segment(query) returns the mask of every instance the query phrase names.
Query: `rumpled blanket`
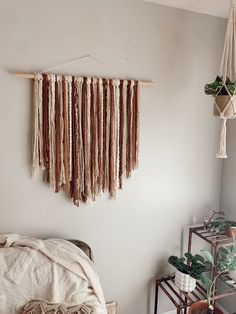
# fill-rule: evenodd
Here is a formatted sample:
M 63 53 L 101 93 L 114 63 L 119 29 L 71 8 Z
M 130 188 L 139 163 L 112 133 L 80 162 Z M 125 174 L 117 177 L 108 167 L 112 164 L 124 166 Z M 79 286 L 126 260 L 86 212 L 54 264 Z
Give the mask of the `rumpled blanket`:
M 79 305 L 68 307 L 64 304 L 60 304 L 50 303 L 46 301 L 36 300 L 32 300 L 24 306 L 21 312 L 21 314 L 90 314 L 94 313 L 94 309 L 92 307 L 85 305 Z
M 84 252 L 68 241 L 60 239 L 51 239 L 43 240 L 12 234 L 0 234 L 0 314 L 10 314 L 19 313 L 20 309 L 28 302 L 32 300 L 47 300 L 53 303 L 61 303 L 67 306 L 74 306 L 80 304 L 91 306 L 96 314 L 107 314 L 105 302 L 102 289 L 94 265 Z

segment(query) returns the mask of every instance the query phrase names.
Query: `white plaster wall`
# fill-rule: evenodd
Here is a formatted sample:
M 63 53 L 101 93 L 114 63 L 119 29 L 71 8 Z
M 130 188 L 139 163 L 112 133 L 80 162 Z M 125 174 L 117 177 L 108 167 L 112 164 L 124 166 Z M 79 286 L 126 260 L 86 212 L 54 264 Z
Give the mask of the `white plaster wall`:
M 119 314 L 142 314 L 152 312 L 150 282 L 155 275 L 167 271 L 166 260 L 170 254 L 180 252 L 182 228 L 199 220 L 207 209 L 219 206 L 221 163 L 215 157 L 218 139 L 218 124 L 212 117 L 211 99 L 203 94 L 204 83 L 213 80 L 219 65 L 225 27 L 225 20 L 164 7 L 139 1 L 83 0 L 0 0 L 0 141 L 1 145 L 0 162 L 0 231 L 27 234 L 42 237 L 57 236 L 84 240 L 92 246 L 106 299 L 119 301 Z M 88 59 L 64 68 L 60 72 L 128 78 L 153 79 L 157 83 L 152 87 L 143 87 L 141 91 L 141 104 L 140 159 L 139 168 L 132 178 L 126 183 L 123 191 L 118 193 L 115 201 L 108 201 L 105 196 L 91 206 L 74 207 L 61 195 L 56 195 L 38 179 L 32 179 L 30 175 L 31 101 L 31 81 L 15 78 L 6 71 L 11 70 L 36 71 L 81 55 L 90 53 L 103 62 L 104 66 Z M 172 309 L 163 297 L 160 301 L 160 313 Z

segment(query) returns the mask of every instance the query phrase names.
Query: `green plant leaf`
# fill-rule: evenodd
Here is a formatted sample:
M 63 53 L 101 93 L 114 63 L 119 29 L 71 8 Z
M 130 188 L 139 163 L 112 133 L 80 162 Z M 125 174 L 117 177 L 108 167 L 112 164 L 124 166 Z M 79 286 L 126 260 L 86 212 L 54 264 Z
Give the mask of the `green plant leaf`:
M 208 290 L 209 290 L 212 283 L 212 280 L 208 277 L 206 275 L 202 274 L 200 277 L 200 280 L 203 286 Z
M 204 254 L 207 260 L 213 265 L 214 265 L 214 259 L 210 252 L 205 249 L 202 250 L 202 251 Z
M 186 257 L 189 262 L 192 262 L 193 258 L 194 258 L 192 253 L 188 252 L 183 255 Z

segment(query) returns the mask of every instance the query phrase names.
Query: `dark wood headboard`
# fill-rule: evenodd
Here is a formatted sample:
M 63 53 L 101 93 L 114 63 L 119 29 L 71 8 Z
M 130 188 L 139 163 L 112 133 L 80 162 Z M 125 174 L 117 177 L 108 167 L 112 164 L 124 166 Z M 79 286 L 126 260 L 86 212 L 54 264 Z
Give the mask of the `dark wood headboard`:
M 81 249 L 90 259 L 91 261 L 92 259 L 92 253 L 91 249 L 88 244 L 82 241 L 78 240 L 67 240 L 71 242 Z

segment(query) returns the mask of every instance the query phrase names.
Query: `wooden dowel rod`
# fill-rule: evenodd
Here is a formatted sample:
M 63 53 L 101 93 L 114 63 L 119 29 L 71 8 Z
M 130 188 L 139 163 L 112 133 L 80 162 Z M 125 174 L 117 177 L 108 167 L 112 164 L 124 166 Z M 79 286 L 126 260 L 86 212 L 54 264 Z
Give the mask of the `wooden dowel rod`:
M 15 73 L 11 73 L 16 77 L 28 79 L 34 79 L 35 75 L 36 74 L 30 73 L 19 72 Z
M 11 72 L 11 74 L 12 74 L 16 77 L 28 79 L 34 79 L 35 75 L 34 73 L 17 72 L 16 72 Z M 143 85 L 154 85 L 155 83 L 153 81 L 149 80 L 138 80 L 139 83 Z

